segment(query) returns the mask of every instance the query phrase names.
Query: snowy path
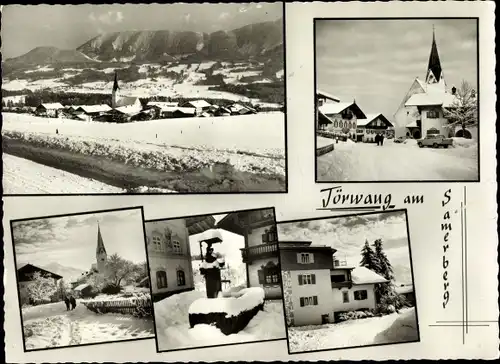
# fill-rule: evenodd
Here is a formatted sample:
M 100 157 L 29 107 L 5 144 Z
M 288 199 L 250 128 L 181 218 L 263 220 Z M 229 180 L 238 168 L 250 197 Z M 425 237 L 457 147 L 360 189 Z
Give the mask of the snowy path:
M 332 324 L 313 326 L 296 327 L 288 328 L 289 344 L 291 353 L 325 349 L 332 349 L 370 345 L 376 343 L 376 336 L 390 327 L 396 320 L 404 315 L 412 315 L 413 309 L 402 310 L 400 314 L 396 313 L 380 317 L 369 318 L 347 321 L 336 324 Z
M 363 143 L 341 142 L 335 145 L 335 150 L 317 158 L 318 181 L 370 181 L 437 180 L 476 180 L 478 176 L 478 170 L 477 147 L 460 147 L 444 149 L 419 148 L 414 141 L 410 141 L 406 144 L 397 144 L 389 140 L 384 142 L 384 146 L 378 146 L 374 143 Z
M 98 315 L 86 309 L 84 305 L 77 303 L 76 309 L 67 312 L 63 302 L 57 302 L 23 309 L 23 323 L 27 350 L 50 347 L 56 347 L 124 340 L 138 338 L 152 338 L 154 334 L 153 319 L 136 318 L 128 315 L 110 314 Z
M 121 193 L 125 192 L 123 189 L 108 185 L 92 179 L 86 178 L 61 170 L 40 164 L 21 158 L 7 154 L 3 154 L 3 184 L 4 194 L 39 194 L 62 193 Z

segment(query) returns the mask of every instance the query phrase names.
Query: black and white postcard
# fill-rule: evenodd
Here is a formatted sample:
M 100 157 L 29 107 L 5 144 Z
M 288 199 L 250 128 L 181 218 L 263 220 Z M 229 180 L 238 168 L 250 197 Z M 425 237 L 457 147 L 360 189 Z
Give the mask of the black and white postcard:
M 478 18 L 398 18 L 330 19 L 316 18 L 314 24 L 315 38 L 316 126 L 316 182 L 361 182 L 446 181 L 479 182 L 479 133 Z
M 145 223 L 156 329 L 157 351 L 181 350 L 224 345 L 280 340 L 285 340 L 285 331 L 274 208 L 266 208 L 170 219 L 152 220 Z
M 60 5 L 9 5 L 2 10 L 2 89 L 4 193 L 11 195 L 48 194 L 236 193 L 287 191 L 285 136 L 286 131 L 285 116 L 284 39 L 283 2 L 272 3 Z
M 24 351 L 41 350 L 149 338 L 155 337 L 147 265 L 142 208 L 132 208 L 110 211 L 28 219 L 11 221 L 16 270 L 19 305 L 21 312 Z
M 354 215 L 278 223 L 280 261 L 287 328 L 289 354 L 314 351 L 413 342 L 419 341 L 415 288 L 413 281 L 411 254 L 406 210 L 399 210 L 389 212 Z

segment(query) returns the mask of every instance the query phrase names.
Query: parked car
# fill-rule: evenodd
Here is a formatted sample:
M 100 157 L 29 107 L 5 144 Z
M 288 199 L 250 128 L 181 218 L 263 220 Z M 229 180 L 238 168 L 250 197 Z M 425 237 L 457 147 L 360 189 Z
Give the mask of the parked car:
M 394 143 L 406 143 L 406 137 L 400 136 L 402 137 L 399 137 L 394 139 Z
M 442 146 L 442 147 L 447 148 L 453 143 L 452 139 L 451 139 L 439 134 L 429 134 L 424 138 L 419 140 L 418 142 L 418 146 L 421 147 L 430 146 L 434 148 L 438 148 Z

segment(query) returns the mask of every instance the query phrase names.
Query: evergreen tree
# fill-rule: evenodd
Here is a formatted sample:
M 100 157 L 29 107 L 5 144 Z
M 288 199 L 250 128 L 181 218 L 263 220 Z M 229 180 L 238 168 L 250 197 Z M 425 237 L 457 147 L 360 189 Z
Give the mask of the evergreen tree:
M 361 251 L 361 254 L 362 258 L 360 262 L 360 266 L 365 267 L 377 273 L 381 272 L 380 271 L 380 263 L 377 256 L 371 247 L 368 242 L 368 240 L 366 240 L 364 245 Z
M 375 254 L 379 263 L 380 269 L 377 273 L 381 275 L 388 280 L 391 281 L 394 279 L 393 268 L 383 249 L 382 239 L 377 239 L 373 244 L 375 250 Z

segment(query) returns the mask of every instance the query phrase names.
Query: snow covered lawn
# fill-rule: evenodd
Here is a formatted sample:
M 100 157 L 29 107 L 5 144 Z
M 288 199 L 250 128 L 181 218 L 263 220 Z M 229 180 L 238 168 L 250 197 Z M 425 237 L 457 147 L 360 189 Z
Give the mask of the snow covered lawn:
M 466 144 L 455 141 L 452 148 L 445 149 L 419 148 L 415 140 L 410 140 L 405 144 L 395 143 L 391 140 L 386 140 L 383 146 L 378 146 L 374 143 L 364 143 L 342 142 L 337 143 L 333 152 L 317 157 L 318 181 L 383 181 L 426 180 L 441 181 L 452 180 L 473 181 L 478 179 L 478 150 L 477 143 L 470 142 Z
M 364 346 L 383 343 L 391 343 L 414 341 L 418 340 L 416 318 L 414 308 L 401 310 L 399 314 L 395 313 L 386 316 L 354 320 L 346 321 L 335 324 L 330 324 L 313 326 L 293 327 L 288 327 L 288 336 L 290 353 L 297 353 L 317 350 L 345 348 Z M 392 326 L 398 318 L 404 318 L 406 324 L 412 324 L 414 335 L 393 335 L 377 336 Z M 400 331 L 392 330 L 397 333 Z
M 336 140 L 332 139 L 319 136 L 317 136 L 317 148 L 319 148 L 332 144 L 334 144 Z
M 257 341 L 286 338 L 282 300 L 265 302 L 264 311 L 260 311 L 250 322 L 245 329 L 235 334 L 226 336 L 214 326 L 203 324 L 199 324 L 190 329 L 188 312 L 191 305 L 194 301 L 206 297 L 205 292 L 191 291 L 177 294 L 155 303 L 154 308 L 158 347 L 160 351 L 180 349 L 186 349 L 207 346 L 213 346 L 234 343 L 245 343 Z
M 52 303 L 44 305 L 34 306 L 22 309 L 24 338 L 27 350 L 46 348 L 53 348 L 92 343 L 100 343 L 142 338 L 154 338 L 153 320 L 117 314 L 109 314 L 99 315 L 87 310 L 83 304 L 78 300 L 75 310 L 67 312 L 63 302 Z

